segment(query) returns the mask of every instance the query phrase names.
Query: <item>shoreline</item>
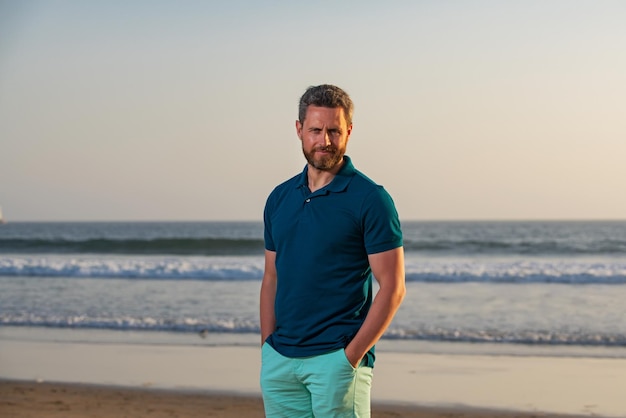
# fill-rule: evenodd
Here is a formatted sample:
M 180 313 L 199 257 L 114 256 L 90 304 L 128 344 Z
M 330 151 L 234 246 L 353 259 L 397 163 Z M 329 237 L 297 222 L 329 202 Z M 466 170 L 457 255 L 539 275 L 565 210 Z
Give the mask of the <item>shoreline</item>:
M 378 350 L 372 392 L 372 403 L 375 409 L 431 412 L 437 414 L 416 416 L 456 416 L 460 417 L 499 416 L 537 417 L 542 416 L 569 416 L 626 417 L 626 403 L 623 399 L 623 389 L 626 385 L 626 358 L 530 356 L 454 352 L 426 353 L 391 351 L 381 346 Z M 212 408 L 221 397 L 256 399 L 255 410 L 259 411 L 260 393 L 258 378 L 260 366 L 260 348 L 247 345 L 191 345 L 105 341 L 112 336 L 104 332 L 100 341 L 85 341 L 83 333 L 74 334 L 81 337 L 80 341 L 67 341 L 67 334 L 57 333 L 55 340 L 37 331 L 0 329 L 0 382 L 7 396 L 19 391 L 19 385 L 27 385 L 37 393 L 60 405 L 76 390 L 96 389 L 97 397 L 119 393 L 122 399 L 137 390 L 175 397 L 196 395 L 200 398 L 208 398 L 206 408 Z M 61 394 L 61 388 L 72 389 L 54 401 L 51 393 Z M 0 412 L 11 405 L 6 401 L 0 405 Z M 404 414 L 380 415 L 374 416 L 413 416 Z M 23 400 L 16 399 L 13 403 L 24 405 Z M 52 393 L 37 392 L 46 388 Z

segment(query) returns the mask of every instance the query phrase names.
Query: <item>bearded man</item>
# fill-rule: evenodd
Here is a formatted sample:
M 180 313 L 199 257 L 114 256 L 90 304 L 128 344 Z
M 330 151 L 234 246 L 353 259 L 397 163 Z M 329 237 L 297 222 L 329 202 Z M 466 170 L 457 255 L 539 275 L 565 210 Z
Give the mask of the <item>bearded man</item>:
M 375 359 L 374 346 L 391 322 L 405 295 L 404 254 L 399 218 L 392 199 L 385 190 L 356 169 L 345 152 L 352 130 L 353 103 L 346 92 L 333 85 L 312 86 L 301 96 L 296 130 L 307 163 L 302 172 L 276 187 L 268 197 L 264 212 L 265 265 L 260 295 L 260 316 L 262 344 L 261 386 L 266 417 L 369 417 L 372 374 Z M 373 296 L 372 277 L 379 283 L 379 291 Z

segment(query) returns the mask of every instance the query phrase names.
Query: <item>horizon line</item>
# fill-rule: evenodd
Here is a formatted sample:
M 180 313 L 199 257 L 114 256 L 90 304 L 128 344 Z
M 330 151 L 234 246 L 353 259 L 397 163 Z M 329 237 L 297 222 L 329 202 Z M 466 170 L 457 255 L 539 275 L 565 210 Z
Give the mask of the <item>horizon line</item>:
M 15 223 L 194 223 L 213 222 L 217 223 L 221 222 L 226 223 L 242 222 L 246 223 L 251 222 L 258 223 L 262 223 L 263 219 L 77 219 L 41 219 L 37 220 L 29 219 L 22 219 L 12 220 L 4 219 L 6 224 Z M 626 218 L 404 218 L 400 218 L 400 222 L 625 222 Z

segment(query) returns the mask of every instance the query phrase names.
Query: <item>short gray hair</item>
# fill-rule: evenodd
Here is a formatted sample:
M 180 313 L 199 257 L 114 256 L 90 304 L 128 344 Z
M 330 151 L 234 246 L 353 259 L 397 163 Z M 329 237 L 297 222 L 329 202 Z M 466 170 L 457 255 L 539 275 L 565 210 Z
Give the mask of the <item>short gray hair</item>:
M 343 108 L 348 127 L 351 126 L 354 107 L 352 100 L 346 92 L 337 86 L 327 84 L 316 86 L 310 86 L 301 97 L 299 103 L 299 121 L 303 124 L 306 116 L 308 105 L 331 108 Z

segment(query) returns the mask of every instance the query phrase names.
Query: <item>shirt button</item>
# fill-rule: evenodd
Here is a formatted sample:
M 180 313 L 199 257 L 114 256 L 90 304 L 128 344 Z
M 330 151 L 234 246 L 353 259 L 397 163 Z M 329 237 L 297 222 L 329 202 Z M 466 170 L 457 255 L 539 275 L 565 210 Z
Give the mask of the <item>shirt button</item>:
M 312 200 L 309 198 L 308 198 L 304 201 L 307 203 L 308 203 Z

